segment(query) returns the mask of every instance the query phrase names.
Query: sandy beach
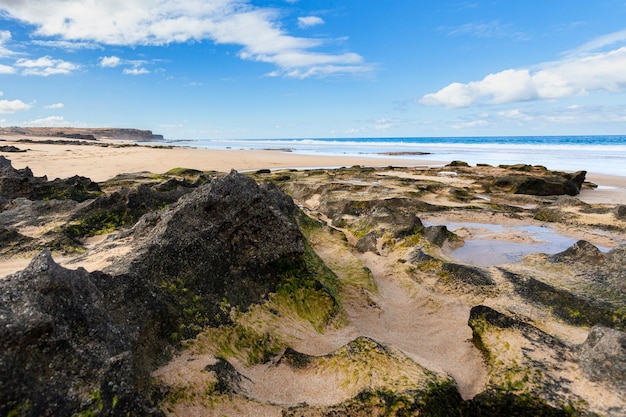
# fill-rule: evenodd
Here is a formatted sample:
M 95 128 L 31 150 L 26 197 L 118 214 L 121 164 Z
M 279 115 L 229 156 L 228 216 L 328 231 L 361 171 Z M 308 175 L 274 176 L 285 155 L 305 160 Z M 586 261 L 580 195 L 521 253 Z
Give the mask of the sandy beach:
M 358 165 L 369 166 L 439 166 L 447 163 L 443 161 L 436 162 L 406 159 L 304 155 L 287 152 L 283 150 L 215 150 L 187 147 L 128 146 L 130 142 L 108 141 L 101 141 L 92 145 L 80 145 L 40 143 L 45 140 L 58 140 L 58 138 L 37 138 L 35 142 L 25 143 L 17 142 L 15 137 L 0 135 L 1 145 L 14 146 L 27 152 L 12 153 L 0 152 L 4 156 L 11 160 L 15 168 L 20 169 L 28 166 L 35 176 L 47 175 L 49 179 L 70 177 L 76 175 L 88 177 L 94 181 L 103 181 L 111 178 L 118 174 L 146 171 L 154 173 L 163 173 L 173 168 L 181 167 L 207 171 L 229 172 L 232 168 L 239 171 L 248 171 L 262 169 L 337 167 Z M 97 145 L 98 143 L 111 145 L 106 147 Z
M 262 169 L 300 169 L 345 167 L 357 165 L 378 167 L 391 166 L 416 167 L 429 167 L 445 165 L 451 161 L 430 161 L 413 158 L 385 158 L 306 155 L 279 150 L 246 150 L 242 149 L 218 150 L 188 147 L 129 146 L 129 141 L 100 141 L 91 145 L 82 145 L 42 143 L 47 140 L 58 141 L 58 138 L 40 137 L 29 143 L 17 142 L 24 137 L 6 135 L 0 137 L 0 145 L 13 146 L 26 151 L 17 153 L 1 152 L 18 169 L 29 167 L 35 176 L 46 176 L 50 179 L 70 177 L 76 175 L 87 177 L 97 182 L 106 180 L 122 173 L 142 172 L 163 173 L 173 168 L 180 167 L 208 171 L 228 172 L 232 169 L 240 171 L 252 171 Z M 626 204 L 626 177 L 587 172 L 587 180 L 598 185 L 597 189 L 584 189 L 578 197 L 588 203 Z

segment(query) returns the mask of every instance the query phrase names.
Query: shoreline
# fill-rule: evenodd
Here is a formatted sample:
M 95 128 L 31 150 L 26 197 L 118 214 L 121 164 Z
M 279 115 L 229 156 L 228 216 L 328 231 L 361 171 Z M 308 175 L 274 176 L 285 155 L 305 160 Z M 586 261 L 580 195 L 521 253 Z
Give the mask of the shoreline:
M 228 172 L 234 169 L 241 172 L 261 170 L 336 168 L 358 165 L 362 166 L 381 167 L 390 166 L 424 168 L 444 166 L 452 161 L 436 161 L 417 158 L 339 156 L 300 154 L 277 149 L 213 149 L 177 146 L 170 147 L 145 145 L 123 140 L 100 140 L 90 145 L 74 143 L 70 140 L 61 140 L 55 137 L 38 137 L 27 143 L 18 141 L 26 136 L 0 135 L 0 144 L 7 146 L 14 146 L 27 152 L 0 152 L 4 156 L 11 161 L 16 170 L 29 167 L 35 176 L 46 176 L 50 179 L 71 177 L 77 175 L 87 177 L 96 182 L 103 181 L 124 173 L 147 172 L 158 174 L 180 167 L 208 171 Z M 626 204 L 626 176 L 612 175 L 587 171 L 587 180 L 599 186 L 596 190 L 585 189 L 576 197 L 588 203 Z M 579 170 L 587 170 L 582 165 Z

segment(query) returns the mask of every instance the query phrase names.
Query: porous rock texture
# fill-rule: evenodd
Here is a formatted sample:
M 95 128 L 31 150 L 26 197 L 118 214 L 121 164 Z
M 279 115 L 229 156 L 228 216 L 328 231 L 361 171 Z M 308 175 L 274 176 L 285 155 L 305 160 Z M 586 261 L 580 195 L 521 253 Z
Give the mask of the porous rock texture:
M 271 185 L 258 186 L 254 180 L 234 172 L 224 177 L 207 183 L 166 209 L 144 216 L 132 231 L 122 237 L 133 238 L 133 254 L 118 259 L 104 271 L 69 270 L 56 264 L 47 250 L 37 255 L 26 269 L 0 280 L 0 414 L 66 416 L 97 411 L 105 415 L 162 415 L 157 406 L 160 394 L 150 383 L 149 372 L 163 362 L 181 337 L 190 337 L 201 325 L 227 323 L 228 317 L 220 313 L 219 303 L 224 300 L 242 309 L 260 300 L 278 284 L 281 275 L 274 273 L 280 265 L 297 263 L 304 250 L 304 240 L 293 219 L 294 203 Z

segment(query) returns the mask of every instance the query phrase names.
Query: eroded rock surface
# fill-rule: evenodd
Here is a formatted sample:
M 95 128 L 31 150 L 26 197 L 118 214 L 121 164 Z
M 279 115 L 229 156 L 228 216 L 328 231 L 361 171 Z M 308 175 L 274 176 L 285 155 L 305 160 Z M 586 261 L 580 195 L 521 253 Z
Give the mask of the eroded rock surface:
M 101 409 L 112 415 L 157 415 L 161 413 L 154 405 L 148 373 L 166 358 L 181 337 L 192 337 L 202 325 L 226 323 L 228 318 L 219 307 L 223 299 L 242 309 L 259 301 L 276 288 L 282 277 L 279 273 L 299 264 L 304 248 L 304 240 L 293 219 L 294 206 L 290 199 L 270 185 L 261 188 L 251 179 L 234 172 L 198 189 L 170 208 L 148 216 L 132 232 L 137 248 L 133 255 L 119 259 L 105 272 L 66 269 L 57 265 L 46 250 L 37 256 L 25 270 L 0 280 L 1 310 L 0 413 L 18 412 L 27 415 L 70 415 L 76 412 Z

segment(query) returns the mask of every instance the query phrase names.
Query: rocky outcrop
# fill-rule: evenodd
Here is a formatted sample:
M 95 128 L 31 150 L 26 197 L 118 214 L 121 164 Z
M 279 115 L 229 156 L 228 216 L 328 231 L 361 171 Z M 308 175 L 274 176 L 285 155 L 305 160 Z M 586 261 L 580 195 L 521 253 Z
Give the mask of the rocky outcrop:
M 486 183 L 487 187 L 515 194 L 526 194 L 539 196 L 562 195 L 568 195 L 573 196 L 579 194 L 586 177 L 586 171 L 580 171 L 575 173 L 565 173 L 549 172 L 545 174 L 534 176 L 523 174 L 519 174 L 500 176 L 493 179 L 491 183 Z
M 68 270 L 56 264 L 47 250 L 34 258 L 26 269 L 0 281 L 2 298 L 0 306 L 0 414 L 7 415 L 17 412 L 26 415 L 71 415 L 76 411 L 102 407 L 110 413 L 116 394 L 125 404 L 120 404 L 120 409 L 129 407 L 134 401 L 133 411 L 149 410 L 132 389 L 137 373 L 131 368 L 120 380 L 108 381 L 107 375 L 115 362 L 124 361 L 122 354 L 131 350 L 136 339 L 137 329 L 114 320 L 109 306 L 105 305 L 102 290 L 94 282 L 93 275 L 82 269 Z M 98 404 L 91 404 L 98 392 Z
M 248 177 L 233 172 L 225 177 L 202 186 L 165 210 L 145 215 L 127 237 L 133 237 L 135 248 L 131 255 L 119 259 L 104 271 L 68 270 L 57 265 L 46 250 L 37 256 L 26 270 L 0 280 L 0 345 L 0 415 L 23 412 L 29 415 L 68 415 L 100 411 L 109 415 L 160 415 L 152 400 L 154 393 L 148 373 L 166 358 L 179 339 L 192 336 L 204 326 L 227 323 L 229 319 L 219 305 L 225 301 L 242 310 L 266 297 L 286 277 L 309 274 L 303 260 L 304 240 L 293 218 L 295 206 L 291 200 L 271 185 L 259 186 Z
M 603 262 L 605 259 L 604 254 L 596 247 L 587 241 L 579 240 L 569 248 L 562 252 L 552 255 L 548 259 L 552 262 L 563 262 L 588 264 L 597 264 Z
M 582 368 L 592 381 L 602 381 L 610 384 L 622 392 L 626 392 L 626 333 L 605 327 L 595 326 L 591 330 L 586 340 L 580 348 L 580 362 Z
M 580 392 L 573 381 L 575 377 L 569 369 L 574 368 L 578 358 L 576 349 L 565 344 L 553 336 L 526 322 L 502 313 L 489 307 L 480 305 L 471 309 L 468 324 L 472 328 L 474 344 L 483 352 L 488 367 L 489 381 L 487 389 L 471 401 L 475 412 L 481 410 L 484 415 L 539 415 L 562 416 L 573 415 L 562 405 L 580 402 L 581 398 L 572 391 Z
M 94 198 L 101 193 L 100 186 L 88 178 L 77 176 L 65 179 L 56 179 L 48 182 L 47 177 L 35 177 L 32 172 L 28 167 L 19 170 L 14 168 L 9 160 L 0 155 L 0 196 L 9 199 L 24 197 L 34 200 L 47 200 L 56 199 L 60 200 L 69 199 L 77 201 L 84 201 L 91 198 Z

